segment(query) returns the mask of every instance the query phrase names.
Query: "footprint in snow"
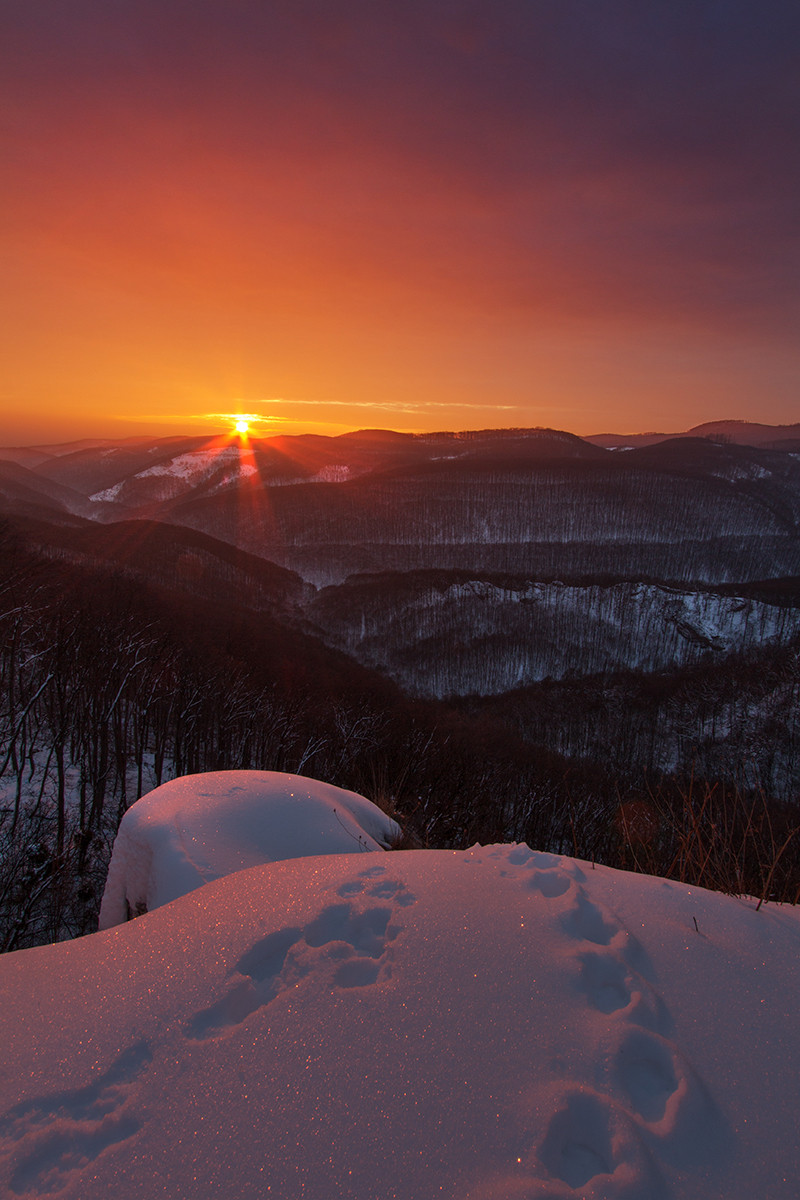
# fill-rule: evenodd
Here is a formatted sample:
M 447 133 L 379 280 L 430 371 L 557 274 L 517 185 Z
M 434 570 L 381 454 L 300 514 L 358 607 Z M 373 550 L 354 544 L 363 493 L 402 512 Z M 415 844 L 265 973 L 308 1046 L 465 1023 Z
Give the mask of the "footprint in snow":
M 352 880 L 345 883 L 337 890 L 337 895 L 342 898 L 350 898 L 363 893 L 380 899 L 393 900 L 400 906 L 405 907 L 412 905 L 416 901 L 416 897 L 410 892 L 402 882 L 389 879 L 383 879 L 369 887 L 360 880 Z
M 545 852 L 532 851 L 526 844 L 520 844 L 505 853 L 505 860 L 509 865 L 527 868 L 528 875 L 525 884 L 530 890 L 537 891 L 547 899 L 559 898 L 585 879 L 585 874 L 576 863 Z
M 668 1101 L 675 1095 L 679 1088 L 675 1047 L 665 1040 L 647 1032 L 637 1030 L 629 1033 L 623 1040 L 617 1051 L 614 1067 L 617 1078 L 628 1098 L 632 1109 L 648 1124 L 659 1123 L 664 1116 Z
M 544 897 L 550 899 L 557 898 L 563 895 L 574 886 L 573 882 L 565 873 L 554 870 L 544 870 L 536 869 L 531 874 L 526 885 L 531 890 L 538 891 Z
M 377 878 L 385 874 L 386 874 L 387 868 L 381 865 L 373 865 L 358 873 L 361 877 L 366 879 Z
M 629 972 L 625 964 L 615 957 L 606 953 L 588 952 L 578 955 L 581 968 L 581 984 L 592 1007 L 598 1011 L 608 1015 L 626 1008 L 631 1004 L 632 996 L 629 978 Z
M 507 854 L 507 863 L 525 869 L 525 886 L 548 899 L 565 898 L 567 906 L 555 909 L 566 940 L 564 948 L 576 963 L 576 982 L 591 1008 L 610 1022 L 605 1032 L 596 1023 L 586 1027 L 598 1037 L 596 1062 L 603 1082 L 603 1091 L 588 1086 L 571 1089 L 556 1106 L 534 1155 L 545 1196 L 608 1197 L 652 1200 L 665 1194 L 664 1180 L 654 1158 L 657 1149 L 676 1164 L 694 1155 L 698 1163 L 722 1134 L 724 1123 L 704 1084 L 673 1040 L 674 1021 L 655 984 L 654 972 L 643 946 L 611 911 L 595 901 L 586 891 L 586 874 L 576 865 L 517 846 Z
M 632 1029 L 621 1039 L 613 1063 L 613 1078 L 635 1119 L 650 1136 L 651 1142 L 669 1147 L 670 1158 L 686 1168 L 703 1160 L 713 1145 L 716 1153 L 729 1135 L 724 1118 L 698 1073 L 677 1046 L 667 1038 L 642 1029 Z
M 314 970 L 333 964 L 332 986 L 345 989 L 367 987 L 390 975 L 389 949 L 402 927 L 392 923 L 395 909 L 386 903 L 358 908 L 349 898 L 375 899 L 390 898 L 401 908 L 414 903 L 415 897 L 400 883 L 382 880 L 370 886 L 353 881 L 341 886 L 338 893 L 343 902 L 327 906 L 305 927 L 288 927 L 274 932 L 256 943 L 238 961 L 229 975 L 238 977 L 228 992 L 216 1003 L 194 1015 L 187 1027 L 187 1035 L 193 1040 L 204 1040 L 223 1035 L 243 1022 L 255 1011 L 275 1000 L 278 995 L 296 986 Z
M 567 935 L 580 941 L 585 941 L 601 946 L 608 946 L 617 934 L 624 933 L 621 926 L 595 903 L 580 889 L 577 894 L 575 906 L 562 918 L 562 925 Z
M 605 1197 L 614 1195 L 615 1200 L 658 1200 L 664 1193 L 662 1181 L 643 1138 L 625 1112 L 606 1096 L 589 1090 L 575 1090 L 567 1093 L 550 1119 L 545 1136 L 539 1148 L 538 1159 L 548 1176 L 564 1184 L 576 1195 Z
M 132 1138 L 142 1126 L 132 1107 L 139 1089 L 138 1081 L 152 1058 L 148 1043 L 140 1042 L 123 1053 L 109 1069 L 95 1081 L 81 1089 L 69 1090 L 25 1102 L 12 1109 L 0 1123 L 0 1156 L 11 1168 L 8 1184 L 10 1193 L 16 1196 L 56 1194 L 68 1184 L 73 1173 L 89 1165 L 108 1148 Z M 15 1146 L 20 1141 L 25 1148 L 15 1161 Z

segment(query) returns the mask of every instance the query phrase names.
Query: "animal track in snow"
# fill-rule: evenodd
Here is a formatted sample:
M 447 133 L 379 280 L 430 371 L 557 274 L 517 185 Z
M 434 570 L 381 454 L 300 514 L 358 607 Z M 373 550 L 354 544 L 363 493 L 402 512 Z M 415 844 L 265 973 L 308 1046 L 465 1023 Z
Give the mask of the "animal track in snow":
M 557 868 L 561 866 L 562 861 L 559 857 L 543 852 L 532 851 L 525 843 L 521 843 L 506 852 L 505 847 L 500 847 L 497 852 L 497 857 L 502 857 L 510 864 L 520 866 L 537 866 L 544 869 L 551 868 Z
M 127 1140 L 137 1133 L 142 1124 L 131 1110 L 138 1088 L 137 1081 L 151 1060 L 151 1051 L 144 1041 L 128 1049 L 99 1079 L 85 1087 L 25 1102 L 12 1109 L 0 1125 L 0 1155 L 12 1164 L 8 1187 L 13 1195 L 40 1194 L 56 1194 L 66 1186 L 73 1171 L 83 1168 L 109 1147 Z M 14 1145 L 24 1141 L 25 1153 L 14 1163 Z
M 617 1014 L 633 1025 L 639 1026 L 666 1037 L 674 1031 L 674 1025 L 662 998 L 645 976 L 630 965 L 630 958 L 637 956 L 624 949 L 616 953 L 612 950 L 603 949 L 579 952 L 575 956 L 580 966 L 579 985 L 585 993 L 590 1006 L 599 1012 L 609 1016 Z
M 548 853 L 531 851 L 525 844 L 519 844 L 505 855 L 505 861 L 514 866 L 528 868 L 528 873 L 525 885 L 531 890 L 539 892 L 548 899 L 558 898 L 577 886 L 575 885 L 586 878 L 578 864 Z
M 563 872 L 551 869 L 547 870 L 538 869 L 532 872 L 529 878 L 527 886 L 532 890 L 539 891 L 545 898 L 552 899 L 565 894 L 573 886 L 573 881 Z
M 663 1118 L 669 1099 L 678 1091 L 679 1081 L 676 1071 L 675 1048 L 667 1041 L 644 1031 L 631 1031 L 623 1040 L 617 1051 L 615 1066 L 616 1074 L 630 1102 L 632 1108 L 646 1123 L 657 1123 Z
M 378 878 L 386 874 L 387 868 L 381 865 L 375 865 L 367 868 L 359 873 L 360 877 L 366 879 Z
M 377 959 L 382 956 L 389 941 L 393 940 L 398 931 L 389 932 L 389 923 L 393 910 L 388 907 L 375 907 L 357 911 L 348 903 L 327 906 L 305 929 L 303 939 L 309 947 L 318 948 L 331 944 L 343 943 L 359 955 Z
M 587 1028 L 596 1039 L 601 1091 L 589 1085 L 569 1090 L 557 1105 L 535 1154 L 552 1187 L 573 1189 L 582 1196 L 629 1196 L 633 1199 L 663 1195 L 663 1186 L 652 1153 L 658 1144 L 668 1148 L 673 1159 L 686 1139 L 680 1133 L 692 1129 L 694 1146 L 707 1146 L 721 1130 L 719 1113 L 701 1080 L 673 1040 L 674 1022 L 655 984 L 652 968 L 643 947 L 612 912 L 594 900 L 584 885 L 587 876 L 576 864 L 538 854 L 520 845 L 507 853 L 506 862 L 524 870 L 525 887 L 556 903 L 554 913 L 565 938 L 565 949 L 576 964 L 576 982 L 597 1017 Z M 608 1018 L 605 1031 L 601 1017 Z
M 622 932 L 620 926 L 616 925 L 606 917 L 599 906 L 590 900 L 581 888 L 577 894 L 575 906 L 564 916 L 562 923 L 565 931 L 569 936 L 601 946 L 608 946 L 616 934 Z
M 188 1024 L 187 1033 L 191 1039 L 204 1040 L 221 1035 L 240 1024 L 256 1010 L 270 1003 L 281 993 L 298 985 L 305 976 L 327 964 L 336 966 L 331 979 L 333 986 L 346 989 L 368 987 L 390 973 L 388 950 L 402 928 L 392 923 L 394 908 L 388 904 L 354 905 L 353 900 L 391 900 L 401 908 L 414 904 L 415 898 L 402 883 L 386 879 L 370 884 L 380 874 L 373 869 L 362 874 L 367 880 L 347 881 L 336 893 L 342 902 L 329 905 L 305 927 L 288 927 L 275 932 L 257 942 L 237 962 L 231 973 L 240 977 L 231 989 L 215 1004 L 195 1015 Z
M 576 1093 L 568 1097 L 563 1107 L 552 1117 L 539 1155 L 552 1174 L 573 1188 L 581 1188 L 597 1174 L 610 1174 L 613 1169 L 613 1156 L 607 1108 L 601 1099 L 589 1094 Z
M 391 900 L 403 907 L 409 906 L 415 902 L 416 898 L 401 882 L 389 879 L 382 880 L 371 887 L 367 888 L 365 883 L 358 880 L 349 881 L 341 886 L 336 894 L 344 899 L 365 893 L 376 898 Z
M 600 1012 L 608 1014 L 627 1008 L 632 1000 L 628 971 L 624 963 L 607 953 L 587 952 L 578 956 L 581 966 L 581 982 L 591 1005 Z
M 617 1200 L 658 1200 L 663 1192 L 652 1158 L 643 1138 L 623 1109 L 606 1096 L 588 1089 L 569 1091 L 551 1118 L 538 1153 L 538 1159 L 552 1179 L 565 1184 L 572 1193 L 584 1197 L 613 1197 Z

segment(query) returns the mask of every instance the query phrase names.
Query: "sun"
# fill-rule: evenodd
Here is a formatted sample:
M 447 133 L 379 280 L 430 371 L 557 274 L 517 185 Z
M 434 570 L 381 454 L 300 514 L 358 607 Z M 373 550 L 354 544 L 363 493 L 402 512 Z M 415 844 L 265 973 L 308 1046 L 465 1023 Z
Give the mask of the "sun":
M 239 411 L 217 414 L 218 417 L 223 417 L 229 422 L 230 436 L 239 436 L 243 441 L 248 439 L 258 427 L 261 419 L 257 413 Z

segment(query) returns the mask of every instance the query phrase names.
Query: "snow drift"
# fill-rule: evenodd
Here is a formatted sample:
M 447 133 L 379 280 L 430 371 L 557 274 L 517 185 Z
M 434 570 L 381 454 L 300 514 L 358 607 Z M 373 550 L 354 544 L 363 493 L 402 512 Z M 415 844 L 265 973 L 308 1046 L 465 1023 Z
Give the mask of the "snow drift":
M 255 867 L 209 884 L 135 921 L 68 943 L 22 951 L 0 958 L 4 1051 L 0 1065 L 0 1194 L 11 1197 L 237 1200 L 578 1200 L 754 1200 L 795 1200 L 800 1191 L 800 1146 L 797 1135 L 800 1065 L 800 913 L 682 886 L 507 845 L 480 849 L 316 857 Z
M 98 922 L 102 930 L 124 922 L 132 915 L 157 908 L 209 882 L 251 866 L 304 856 L 357 853 L 387 849 L 402 836 L 398 825 L 365 797 L 309 778 L 275 772 L 242 770 L 213 772 L 180 777 L 161 786 L 136 801 L 124 815 L 114 845 Z

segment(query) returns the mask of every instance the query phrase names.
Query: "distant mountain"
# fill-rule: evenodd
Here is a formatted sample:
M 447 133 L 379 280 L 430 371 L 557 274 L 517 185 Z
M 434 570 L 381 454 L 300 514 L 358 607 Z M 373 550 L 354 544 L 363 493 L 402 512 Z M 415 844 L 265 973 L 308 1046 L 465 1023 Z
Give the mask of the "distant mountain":
M 769 577 L 800 572 L 800 462 L 791 455 L 689 439 L 622 453 L 608 452 L 575 439 L 561 441 L 550 437 L 541 440 L 429 443 L 430 455 L 404 465 L 331 476 L 283 487 L 264 487 L 255 476 L 246 485 L 210 492 L 190 489 L 162 507 L 161 519 L 198 529 L 286 566 L 317 586 L 342 582 L 349 574 L 439 569 L 498 572 L 542 578 L 604 573 L 626 578 L 718 582 Z
M 31 467 L 0 459 L 0 493 L 9 509 L 31 515 L 75 514 L 103 524 L 137 520 L 187 527 L 283 567 L 318 587 L 340 583 L 351 574 L 444 569 L 548 579 L 599 575 L 666 582 L 731 583 L 800 573 L 800 460 L 789 453 L 700 436 L 661 437 L 623 451 L 606 449 L 564 431 L 506 429 L 409 435 L 368 429 L 337 437 L 309 435 L 259 439 L 174 437 L 68 447 Z
M 168 519 L 174 505 L 245 493 L 249 503 L 266 488 L 306 483 L 338 484 L 378 472 L 406 474 L 456 460 L 475 466 L 513 460 L 517 462 L 602 457 L 604 452 L 572 434 L 546 429 L 535 429 L 413 435 L 381 430 L 362 430 L 332 438 L 320 435 L 280 436 L 268 439 L 206 438 L 129 439 L 116 445 L 105 441 L 86 441 L 58 447 L 0 450 L 0 461 L 23 462 L 39 478 L 81 494 L 85 502 L 81 513 L 111 522 L 130 517 Z
M 72 442 L 19 447 L 0 447 L 0 460 L 16 462 L 31 469 L 52 459 L 71 455 L 84 451 L 100 451 L 111 448 L 115 449 L 153 441 L 151 436 L 140 436 L 120 440 L 104 439 L 80 439 Z
M 89 516 L 95 507 L 78 491 L 41 476 L 34 471 L 12 460 L 3 461 L 0 457 L 0 499 L 4 508 L 13 512 L 34 514 L 38 513 L 60 515 L 73 514 Z
M 717 438 L 740 445 L 762 446 L 772 448 L 788 441 L 800 441 L 800 423 L 785 425 L 771 425 L 742 421 L 728 420 L 730 421 L 708 422 L 700 425 L 689 431 L 688 436 Z
M 347 441 L 357 441 L 388 444 L 408 443 L 415 441 L 415 435 L 391 430 L 369 428 L 348 432 L 339 436 L 338 440 Z
M 48 459 L 35 469 L 41 476 L 83 492 L 87 499 L 97 492 L 114 486 L 137 474 L 145 472 L 181 454 L 199 450 L 208 444 L 208 438 L 194 438 L 168 439 L 148 439 L 132 443 L 100 443 L 80 446 Z
M 89 521 L 60 522 L 21 516 L 12 519 L 12 527 L 29 545 L 46 556 L 82 565 L 111 567 L 132 579 L 139 579 L 148 584 L 256 612 L 268 611 L 275 615 L 291 614 L 312 597 L 314 590 L 295 573 L 196 531 L 153 521 L 125 521 L 113 524 L 99 524 Z
M 39 448 L 31 447 L 5 447 L 0 450 L 0 459 L 4 462 L 12 462 L 27 468 L 33 468 L 48 460 L 52 455 Z
M 684 432 L 631 434 L 600 434 L 587 436 L 584 440 L 608 449 L 619 449 L 653 445 L 663 441 L 679 438 L 704 438 L 737 445 L 789 450 L 800 450 L 800 423 L 785 425 L 771 425 L 735 420 L 724 420 L 704 423 Z
M 32 448 L 45 454 L 49 457 L 59 457 L 83 450 L 115 448 L 134 446 L 138 444 L 147 443 L 153 440 L 152 435 L 138 435 L 119 439 L 111 439 L 85 438 L 63 443 L 43 444 Z M 181 440 L 181 435 L 177 435 L 170 440 Z

